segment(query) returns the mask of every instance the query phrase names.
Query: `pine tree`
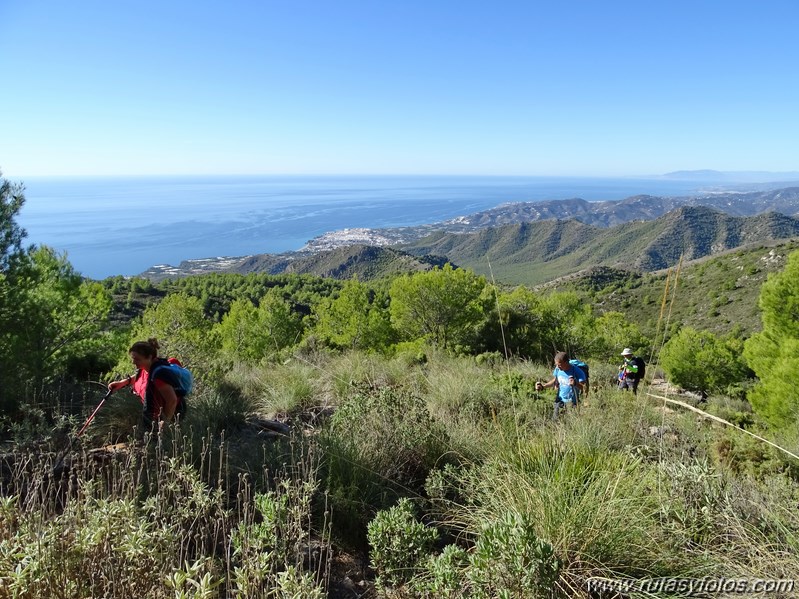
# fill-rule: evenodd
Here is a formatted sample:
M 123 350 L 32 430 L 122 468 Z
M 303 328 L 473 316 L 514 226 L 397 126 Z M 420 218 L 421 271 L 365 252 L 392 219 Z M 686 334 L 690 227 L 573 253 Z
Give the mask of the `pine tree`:
M 755 411 L 776 426 L 785 426 L 795 423 L 799 415 L 799 402 L 795 380 L 799 367 L 799 250 L 789 256 L 784 270 L 770 277 L 762 286 L 759 304 L 762 311 L 763 331 L 754 335 L 746 342 L 744 355 L 749 365 L 758 377 L 758 383 L 749 394 L 749 399 Z

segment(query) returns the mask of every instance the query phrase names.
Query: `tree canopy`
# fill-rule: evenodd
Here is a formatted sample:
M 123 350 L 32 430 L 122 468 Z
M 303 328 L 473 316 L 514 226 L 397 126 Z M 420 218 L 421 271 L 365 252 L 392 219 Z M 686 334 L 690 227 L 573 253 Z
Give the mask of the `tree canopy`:
M 799 252 L 793 252 L 788 258 L 783 271 L 770 277 L 762 286 L 759 303 L 762 313 L 763 330 L 748 339 L 745 345 L 745 357 L 758 379 L 758 383 L 749 394 L 748 398 L 754 410 L 775 425 L 784 426 L 796 423 L 799 418 L 799 401 L 797 397 L 795 380 L 799 365 Z
M 484 278 L 468 270 L 456 269 L 447 263 L 443 268 L 436 267 L 431 271 L 398 277 L 391 286 L 391 319 L 394 326 L 406 339 L 426 338 L 432 343 L 445 349 L 456 344 L 467 344 L 471 342 L 475 328 L 485 312 L 486 302 L 483 293 L 486 283 Z
M 103 333 L 111 304 L 110 296 L 100 284 L 85 279 L 74 269 L 65 256 L 46 246 L 23 248 L 22 243 L 25 233 L 16 220 L 25 201 L 23 185 L 11 183 L 0 177 L 0 354 L 7 357 L 9 366 L 0 370 L 0 405 L 10 412 L 32 397 L 39 396 L 61 376 L 83 374 L 77 366 L 92 349 L 105 345 L 107 335 Z
M 720 338 L 708 331 L 698 331 L 689 327 L 684 327 L 665 344 L 660 356 L 660 363 L 672 382 L 688 390 L 704 393 L 721 391 L 729 385 L 747 378 L 747 366 L 741 356 L 743 348 L 740 340 L 731 336 Z
M 365 284 L 354 279 L 346 282 L 336 298 L 329 298 L 318 306 L 316 331 L 319 336 L 336 347 L 355 349 L 373 350 L 386 348 L 391 342 L 393 334 L 387 308 L 388 298 L 383 294 L 379 295 Z

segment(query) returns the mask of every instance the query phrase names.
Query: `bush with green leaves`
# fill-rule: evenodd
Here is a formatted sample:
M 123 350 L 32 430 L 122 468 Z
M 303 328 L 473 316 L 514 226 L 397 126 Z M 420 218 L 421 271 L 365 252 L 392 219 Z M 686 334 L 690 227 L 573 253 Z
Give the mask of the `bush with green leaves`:
M 159 303 L 146 308 L 140 319 L 134 324 L 130 333 L 130 344 L 156 337 L 159 343 L 161 355 L 177 358 L 195 374 L 195 380 L 202 381 L 216 371 L 213 367 L 216 346 L 211 334 L 213 322 L 205 316 L 201 300 L 184 294 L 169 294 Z M 127 374 L 133 370 L 127 353 L 120 358 L 114 372 Z
M 318 305 L 316 309 L 317 321 L 314 331 L 321 338 L 334 347 L 351 349 L 384 351 L 390 346 L 394 336 L 387 308 L 388 298 L 383 294 L 378 294 L 368 286 L 356 279 L 345 282 L 337 297 L 329 298 Z
M 610 311 L 603 314 L 594 319 L 591 328 L 592 334 L 588 354 L 613 362 L 618 362 L 620 353 L 623 347 L 642 348 L 649 346 L 649 341 L 642 333 L 637 323 L 631 322 L 623 313 Z
M 219 560 L 203 560 L 203 556 L 224 539 L 226 522 L 221 493 L 210 489 L 200 481 L 197 472 L 175 459 L 164 458 L 154 472 L 138 468 L 138 463 L 112 465 L 102 474 L 117 483 L 109 489 L 100 477 L 92 478 L 91 465 L 71 470 L 76 490 L 65 497 L 59 487 L 67 481 L 40 480 L 38 489 L 20 488 L 20 495 L 6 500 L 0 530 L 5 530 L 0 556 L 0 588 L 11 589 L 11 596 L 22 599 L 44 597 L 73 596 L 79 597 L 132 596 L 166 597 L 163 581 L 185 563 L 200 560 L 203 566 L 195 573 L 211 587 L 219 586 L 224 568 Z M 52 472 L 52 464 L 40 461 L 37 466 Z M 123 476 L 124 466 L 133 470 Z
M 559 575 L 559 562 L 551 545 L 537 536 L 533 525 L 528 516 L 507 512 L 498 519 L 484 526 L 469 557 L 469 567 L 466 572 L 466 578 L 471 589 L 469 596 L 479 599 L 490 599 L 494 597 L 522 598 L 550 597 Z
M 748 394 L 748 398 L 756 412 L 776 426 L 787 428 L 799 421 L 799 401 L 797 401 L 796 380 L 799 367 L 799 250 L 789 255 L 784 271 L 772 276 L 763 284 L 759 301 L 763 326 L 762 331 L 753 335 L 745 344 L 745 358 L 757 376 L 758 382 L 754 389 Z
M 392 324 L 405 339 L 411 340 L 424 337 L 434 345 L 448 350 L 456 346 L 471 347 L 475 344 L 476 330 L 489 306 L 489 298 L 484 295 L 485 279 L 468 270 L 453 268 L 449 263 L 442 268 L 437 267 L 430 271 L 395 278 L 390 290 L 391 303 L 390 308 Z
M 6 413 L 13 411 L 19 404 L 32 398 L 32 391 L 40 395 L 44 389 L 58 385 L 62 377 L 73 378 L 77 371 L 88 371 L 95 367 L 95 375 L 104 366 L 103 350 L 115 346 L 110 336 L 102 333 L 111 307 L 111 297 L 100 284 L 86 280 L 72 266 L 63 255 L 46 246 L 15 255 L 5 271 L 0 270 L 0 351 L 4 355 L 13 356 L 14 368 L 0 370 L 0 408 L 4 405 Z
M 551 353 L 549 326 L 544 308 L 544 303 L 540 295 L 522 285 L 510 292 L 498 293 L 493 310 L 489 312 L 485 328 L 488 347 L 509 355 L 532 359 L 540 359 Z
M 285 348 L 297 343 L 302 333 L 303 328 L 301 316 L 293 311 L 290 304 L 285 300 L 281 289 L 273 288 L 261 298 L 257 306 L 248 299 L 238 299 L 232 302 L 229 310 L 218 324 L 213 328 L 220 345 L 220 353 L 229 362 L 237 362 L 256 363 L 265 358 L 278 354 Z
M 458 599 L 465 596 L 466 580 L 466 575 L 469 565 L 469 554 L 465 549 L 453 544 L 444 547 L 441 553 L 430 557 L 425 565 L 425 570 L 411 582 L 411 586 L 420 596 L 428 596 L 445 599 Z
M 205 446 L 197 464 L 182 436 L 151 437 L 148 443 L 101 459 L 71 455 L 65 464 L 70 476 L 56 477 L 52 457 L 40 452 L 20 452 L 4 459 L 4 496 L 0 497 L 0 598 L 29 599 L 44 597 L 130 597 L 203 599 L 240 596 L 270 596 L 295 599 L 323 597 L 322 586 L 327 566 L 324 554 L 329 527 L 322 521 L 319 540 L 311 541 L 311 506 L 317 490 L 315 461 L 305 454 L 283 472 L 285 478 L 259 481 L 271 489 L 256 493 L 256 480 L 230 475 L 225 445 Z
M 533 523 L 528 516 L 509 511 L 501 514 L 483 525 L 477 534 L 473 545 L 467 549 L 458 545 L 448 544 L 440 554 L 428 557 L 422 568 L 407 555 L 405 562 L 399 562 L 398 569 L 404 566 L 402 583 L 407 585 L 408 595 L 426 597 L 492 599 L 498 597 L 513 599 L 547 599 L 554 596 L 559 577 L 560 563 L 551 544 L 538 537 Z M 397 546 L 394 556 L 402 555 L 402 545 Z M 411 580 L 406 577 L 410 574 L 416 572 Z M 377 567 L 373 554 L 373 564 Z
M 718 337 L 709 331 L 698 331 L 689 327 L 684 327 L 666 343 L 660 355 L 660 364 L 672 382 L 687 390 L 705 393 L 722 391 L 730 385 L 745 380 L 750 373 L 742 356 L 743 344 L 740 339 L 730 337 Z
M 377 585 L 379 589 L 401 586 L 411 580 L 422 568 L 422 563 L 429 556 L 438 537 L 438 531 L 418 521 L 415 515 L 413 503 L 408 498 L 401 498 L 396 505 L 387 510 L 380 511 L 369 524 L 367 534 L 370 547 L 370 561 L 377 574 Z
M 341 534 L 362 540 L 365 533 L 365 525 L 378 510 L 389 507 L 401 496 L 420 490 L 429 472 L 449 449 L 449 438 L 443 427 L 432 418 L 422 398 L 404 390 L 384 387 L 376 389 L 360 386 L 353 386 L 349 395 L 334 413 L 320 435 L 320 445 L 323 452 L 324 482 L 329 490 L 333 510 L 336 515 L 334 523 Z
M 312 574 L 302 571 L 305 550 L 308 545 L 307 523 L 311 513 L 311 499 L 316 490 L 316 483 L 312 481 L 297 481 L 285 480 L 280 483 L 277 491 L 256 494 L 254 498 L 256 513 L 244 518 L 231 535 L 234 565 L 233 574 L 237 593 L 245 597 L 266 596 L 271 589 L 278 589 L 277 597 L 323 598 L 322 590 Z

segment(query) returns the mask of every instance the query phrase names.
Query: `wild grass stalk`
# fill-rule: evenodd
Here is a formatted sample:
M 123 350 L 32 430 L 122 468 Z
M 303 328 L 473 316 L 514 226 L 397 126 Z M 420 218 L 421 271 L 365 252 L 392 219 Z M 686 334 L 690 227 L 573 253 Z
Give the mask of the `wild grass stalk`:
M 74 596 L 109 597 L 178 597 L 260 596 L 269 591 L 281 596 L 323 597 L 321 584 L 326 580 L 329 522 L 322 520 L 320 529 L 312 517 L 312 505 L 317 493 L 317 460 L 314 454 L 302 451 L 295 456 L 299 463 L 275 473 L 263 473 L 258 481 L 244 475 L 230 476 L 225 444 L 211 437 L 202 445 L 200 462 L 195 464 L 191 439 L 175 430 L 172 435 L 145 436 L 144 445 L 132 445 L 123 451 L 86 451 L 69 459 L 63 472 L 53 471 L 54 456 L 22 451 L 3 456 L 2 499 L 0 503 L 0 597 L 39 598 Z M 251 550 L 255 542 L 264 550 Z
M 267 364 L 254 367 L 240 366 L 228 375 L 228 379 L 250 403 L 252 410 L 268 416 L 287 415 L 296 415 L 311 406 L 319 403 L 322 372 L 311 364 L 295 361 L 283 365 Z

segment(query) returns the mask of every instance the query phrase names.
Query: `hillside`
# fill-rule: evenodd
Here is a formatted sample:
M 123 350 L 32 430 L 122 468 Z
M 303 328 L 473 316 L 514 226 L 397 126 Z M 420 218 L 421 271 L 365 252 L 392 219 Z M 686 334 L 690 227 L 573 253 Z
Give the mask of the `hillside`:
M 672 326 L 679 324 L 724 335 L 735 329 L 745 337 L 761 328 L 758 300 L 761 286 L 768 276 L 783 269 L 787 255 L 799 248 L 799 240 L 794 239 L 786 242 L 758 243 L 728 251 L 715 256 L 684 262 L 678 278 L 676 294 L 672 303 L 673 282 L 669 296 L 670 314 L 665 314 Z M 630 320 L 639 324 L 647 334 L 653 334 L 656 328 L 666 283 L 666 271 L 643 273 L 605 267 L 594 267 L 556 280 L 538 287 L 542 291 L 575 291 L 593 305 L 596 312 L 619 311 L 625 313 Z M 672 283 L 676 271 L 672 268 Z
M 559 200 L 505 204 L 492 209 L 443 223 L 449 231 L 466 230 L 470 227 L 482 227 L 513 223 L 553 219 L 565 219 L 574 218 L 586 224 L 607 227 L 636 220 L 653 220 L 682 206 L 709 207 L 733 216 L 752 216 L 769 212 L 779 212 L 786 215 L 799 215 L 799 186 L 779 189 L 744 193 L 740 192 L 717 192 L 688 197 L 666 197 L 646 195 L 638 195 L 615 201 L 590 202 L 580 199 Z
M 363 280 L 369 280 L 397 274 L 431 269 L 436 266 L 442 266 L 447 260 L 437 257 L 412 255 L 394 248 L 362 245 L 353 245 L 311 255 L 304 255 L 294 258 L 284 256 L 280 257 L 267 255 L 250 257 L 238 265 L 233 271 L 244 274 L 254 272 L 266 272 L 270 274 L 290 273 L 299 274 L 310 274 L 338 279 L 349 279 L 356 276 Z
M 283 274 L 309 274 L 343 280 L 357 276 L 362 280 L 369 280 L 397 274 L 431 269 L 446 263 L 446 259 L 433 256 L 415 256 L 394 248 L 362 245 L 351 245 L 317 253 L 297 252 L 278 254 L 261 254 L 248 257 L 217 259 L 225 261 L 216 268 L 207 260 L 184 261 L 178 268 L 165 265 L 152 267 L 140 275 L 154 281 L 194 274 L 205 274 L 212 272 Z
M 371 245 L 396 245 L 415 242 L 437 231 L 457 233 L 474 232 L 483 228 L 556 219 L 562 220 L 575 219 L 583 223 L 600 227 L 608 227 L 640 220 L 654 220 L 680 207 L 687 206 L 711 208 L 732 216 L 753 216 L 769 212 L 776 212 L 792 216 L 799 216 L 799 187 L 784 188 L 746 192 L 738 191 L 721 191 L 686 197 L 668 197 L 645 195 L 637 195 L 620 200 L 591 202 L 578 198 L 542 201 L 506 203 L 494 208 L 438 223 L 409 227 L 374 229 L 358 229 L 359 238 Z M 351 229 L 326 233 L 309 241 L 303 250 L 318 251 L 351 244 L 353 236 Z
M 547 221 L 497 227 L 464 234 L 439 233 L 403 247 L 407 252 L 445 256 L 455 263 L 508 283 L 539 284 L 593 266 L 609 266 L 630 270 L 653 271 L 676 264 L 682 254 L 689 260 L 714 254 L 750 243 L 799 236 L 799 219 L 774 213 L 748 217 L 734 217 L 703 207 L 681 207 L 653 221 L 634 222 L 605 229 L 586 225 L 576 221 Z

